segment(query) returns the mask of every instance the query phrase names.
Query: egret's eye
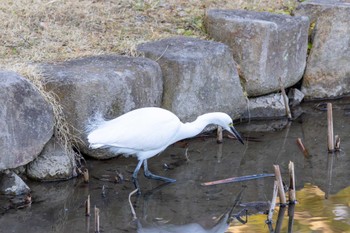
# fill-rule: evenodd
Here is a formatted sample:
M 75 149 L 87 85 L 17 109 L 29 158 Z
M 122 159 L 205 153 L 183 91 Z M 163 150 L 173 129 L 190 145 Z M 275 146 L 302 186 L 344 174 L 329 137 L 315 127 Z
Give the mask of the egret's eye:
M 229 127 L 233 127 L 233 123 L 231 123 L 230 122 Z

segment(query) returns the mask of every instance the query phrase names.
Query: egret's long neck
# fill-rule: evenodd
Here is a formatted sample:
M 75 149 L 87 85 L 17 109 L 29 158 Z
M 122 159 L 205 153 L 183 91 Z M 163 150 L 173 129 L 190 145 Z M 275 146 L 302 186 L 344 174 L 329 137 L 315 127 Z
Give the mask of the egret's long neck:
M 195 121 L 182 124 L 180 131 L 179 129 L 179 133 L 177 136 L 175 140 L 177 141 L 188 138 L 193 137 L 197 135 L 202 132 L 205 127 L 210 124 L 215 123 L 215 122 L 213 119 L 213 115 L 209 113 L 210 114 L 205 114 L 201 116 L 198 117 Z

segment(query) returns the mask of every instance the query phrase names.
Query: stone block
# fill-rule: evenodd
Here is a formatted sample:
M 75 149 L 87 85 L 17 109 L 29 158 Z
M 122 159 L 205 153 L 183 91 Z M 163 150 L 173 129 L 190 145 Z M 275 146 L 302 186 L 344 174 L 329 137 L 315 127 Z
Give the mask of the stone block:
M 157 63 L 149 59 L 123 56 L 110 55 L 108 56 L 99 56 L 89 57 L 51 64 L 42 64 L 41 67 L 44 77 L 46 90 L 54 92 L 58 98 L 59 103 L 62 107 L 64 112 L 66 121 L 70 126 L 71 133 L 83 142 L 80 148 L 83 152 L 95 157 L 101 158 L 105 156 L 90 151 L 87 146 L 86 129 L 89 119 L 98 113 L 107 119 L 111 119 L 137 108 L 148 106 L 160 106 L 163 88 L 163 84 L 161 70 Z
M 269 94 L 269 95 L 252 98 L 249 99 L 248 109 L 242 116 L 242 118 L 251 119 L 259 119 L 277 118 L 286 117 L 286 110 L 283 97 L 281 93 L 276 93 L 274 94 Z
M 309 55 L 301 89 L 307 99 L 325 98 L 336 97 L 341 95 L 350 93 L 350 42 L 350 1 L 330 0 L 313 0 L 307 1 L 300 4 L 296 11 L 296 15 L 301 15 L 308 16 L 311 20 L 313 27 L 312 37 L 311 39 L 312 47 Z
M 25 183 L 17 174 L 11 171 L 8 172 L 0 174 L 0 194 L 9 195 L 19 195 L 26 194 L 30 192 L 30 188 Z
M 27 165 L 26 173 L 29 178 L 36 180 L 45 181 L 49 181 L 66 180 L 76 176 L 76 166 L 75 157 L 73 153 L 65 150 L 65 148 L 57 142 L 54 136 L 46 145 L 43 150 L 41 154 L 33 161 Z
M 245 105 L 245 100 L 235 64 L 232 58 L 232 54 L 228 46 L 221 43 L 186 37 L 174 37 L 154 42 L 147 43 L 139 45 L 137 49 L 147 57 L 157 61 L 162 69 L 164 81 L 164 90 L 162 107 L 174 112 L 182 121 L 190 121 L 195 120 L 198 115 L 209 112 L 220 111 L 228 113 L 234 118 L 238 117 L 243 112 Z
M 27 164 L 38 156 L 45 145 L 53 135 L 54 123 L 54 117 L 51 105 L 47 102 L 32 83 L 14 72 L 0 71 L 0 140 L 0 171 L 6 169 L 15 168 Z
M 289 87 L 295 84 L 301 79 L 305 69 L 307 50 L 309 21 L 307 17 L 302 16 L 294 17 L 283 15 L 264 12 L 256 12 L 241 10 L 218 10 L 214 9 L 207 11 L 205 18 L 205 23 L 208 34 L 214 39 L 229 45 L 232 50 L 234 60 L 238 63 L 240 72 L 240 77 L 245 80 L 245 89 L 249 97 L 268 94 L 280 90 L 281 82 L 285 87 Z

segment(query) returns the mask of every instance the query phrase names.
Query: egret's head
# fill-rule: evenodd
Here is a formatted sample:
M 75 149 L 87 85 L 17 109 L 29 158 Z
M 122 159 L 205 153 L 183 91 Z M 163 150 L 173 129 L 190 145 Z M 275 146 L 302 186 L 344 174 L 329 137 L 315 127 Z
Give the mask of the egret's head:
M 213 123 L 221 126 L 221 127 L 229 132 L 234 135 L 237 139 L 238 140 L 243 144 L 244 144 L 243 140 L 241 136 L 238 132 L 233 125 L 233 122 L 230 116 L 225 113 L 217 112 L 218 113 L 213 113 L 215 117 L 214 117 L 215 119 Z

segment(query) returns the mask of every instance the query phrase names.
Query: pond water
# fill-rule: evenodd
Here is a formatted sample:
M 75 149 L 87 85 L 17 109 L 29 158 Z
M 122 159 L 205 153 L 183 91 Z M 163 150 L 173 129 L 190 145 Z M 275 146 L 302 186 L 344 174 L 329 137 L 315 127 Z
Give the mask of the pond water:
M 293 161 L 295 166 L 297 197 L 298 202 L 295 207 L 293 232 L 350 232 L 350 134 L 350 101 L 346 99 L 333 102 L 334 133 L 341 138 L 341 151 L 332 155 L 327 153 L 327 113 L 321 109 L 323 105 L 313 102 L 303 104 L 299 110 L 304 113 L 295 120 L 289 123 L 283 120 L 270 122 L 261 121 L 237 124 L 237 128 L 247 140 L 244 146 L 231 138 L 224 138 L 223 144 L 217 144 L 214 135 L 207 135 L 175 144 L 161 154 L 149 160 L 150 170 L 157 174 L 177 179 L 176 183 L 165 185 L 161 182 L 144 178 L 140 171 L 139 180 L 143 195 L 130 197 L 139 221 L 133 221 L 128 196 L 134 188 L 130 178 L 137 163 L 136 159 L 123 157 L 107 160 L 87 160 L 91 181 L 87 184 L 80 178 L 62 182 L 42 183 L 27 181 L 32 190 L 33 203 L 29 208 L 2 210 L 0 217 L 0 232 L 32 233 L 47 232 L 63 233 L 78 232 L 95 232 L 93 208 L 91 217 L 85 217 L 85 201 L 90 194 L 92 208 L 96 206 L 100 211 L 100 232 L 237 232 L 270 232 L 265 222 L 267 216 L 263 212 L 268 208 L 266 204 L 272 197 L 274 177 L 242 182 L 209 186 L 201 186 L 202 182 L 217 180 L 232 177 L 268 173 L 273 173 L 273 164 L 279 164 L 284 181 L 288 184 L 288 161 Z M 233 214 L 239 213 L 244 207 L 254 204 L 248 211 L 248 222 L 244 224 L 234 218 L 228 225 L 225 216 L 231 209 Z M 305 157 L 296 143 L 298 137 L 302 140 L 310 155 Z M 288 217 L 286 211 L 281 232 L 288 232 Z M 125 178 L 123 182 L 114 182 L 119 173 Z M 232 210 L 237 197 L 242 190 L 238 205 Z M 275 225 L 277 213 L 273 217 Z

